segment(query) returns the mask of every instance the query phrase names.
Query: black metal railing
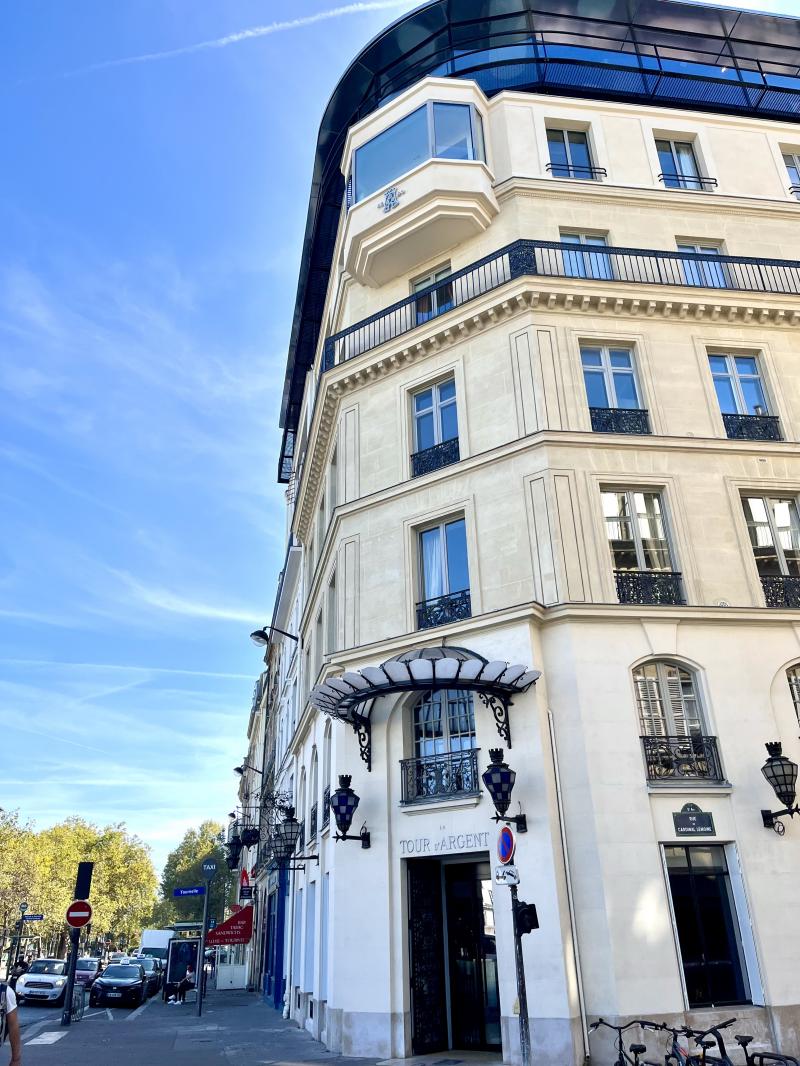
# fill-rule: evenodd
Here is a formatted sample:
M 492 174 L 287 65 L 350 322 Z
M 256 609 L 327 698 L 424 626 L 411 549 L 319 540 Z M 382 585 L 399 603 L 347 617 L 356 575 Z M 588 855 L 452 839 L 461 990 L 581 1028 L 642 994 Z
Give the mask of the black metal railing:
M 548 163 L 545 168 L 546 171 L 551 173 L 556 177 L 563 177 L 597 181 L 607 176 L 607 170 L 601 167 L 576 165 L 556 163 Z
M 761 575 L 761 581 L 764 592 L 767 607 L 774 608 L 789 608 L 793 609 L 800 608 L 800 577 L 785 575 Z
M 469 590 L 463 590 L 416 603 L 417 629 L 427 629 L 471 617 L 471 599 Z
M 685 603 L 680 572 L 652 571 L 614 570 L 618 600 L 622 604 L 661 605 L 681 605 Z
M 654 782 L 699 779 L 718 782 L 725 782 L 720 762 L 716 737 L 699 735 L 685 736 L 642 736 L 642 742 L 648 779 Z
M 689 189 L 699 191 L 708 191 L 717 187 L 718 183 L 716 179 L 708 177 L 687 175 L 674 172 L 663 172 L 658 175 L 658 179 L 668 188 L 676 188 Z
M 310 809 L 309 822 L 309 839 L 313 841 L 316 838 L 318 829 L 318 807 L 317 803 L 313 803 Z
M 325 786 L 323 793 L 323 802 L 322 819 L 321 823 L 323 828 L 328 827 L 330 820 L 330 797 L 331 793 L 330 786 Z
M 715 253 L 673 252 L 610 246 L 590 250 L 574 244 L 520 239 L 450 275 L 443 281 L 402 300 L 327 338 L 323 358 L 323 371 L 418 328 L 417 306 L 421 296 L 443 289 L 442 308 L 433 300 L 429 321 L 523 276 L 570 277 L 613 286 L 617 284 L 668 285 L 692 288 L 723 288 L 737 291 L 800 295 L 800 261 L 730 256 Z M 576 267 L 576 255 L 593 255 L 603 264 L 584 278 Z
M 401 760 L 401 803 L 407 804 L 429 800 L 444 799 L 456 796 L 478 795 L 480 791 L 480 779 L 478 765 L 478 748 L 444 754 Z
M 651 434 L 648 411 L 644 409 L 605 408 L 591 407 L 590 411 L 592 430 L 596 432 L 633 434 Z
M 793 184 L 788 189 L 789 193 L 793 195 L 800 200 L 800 184 Z
M 454 438 L 412 454 L 411 458 L 412 478 L 418 477 L 459 461 L 460 457 L 459 442 L 458 438 Z
M 728 439 L 744 440 L 781 441 L 782 437 L 778 416 L 723 413 L 722 417 Z

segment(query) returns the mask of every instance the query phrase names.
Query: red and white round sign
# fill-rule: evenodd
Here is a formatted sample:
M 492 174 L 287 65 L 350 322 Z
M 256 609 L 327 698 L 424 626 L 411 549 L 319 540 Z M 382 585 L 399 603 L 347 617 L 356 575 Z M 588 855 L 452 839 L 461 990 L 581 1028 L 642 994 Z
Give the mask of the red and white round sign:
M 89 924 L 92 918 L 92 909 L 91 905 L 88 901 L 76 900 L 71 903 L 66 912 L 66 918 L 67 924 L 74 928 L 81 928 Z

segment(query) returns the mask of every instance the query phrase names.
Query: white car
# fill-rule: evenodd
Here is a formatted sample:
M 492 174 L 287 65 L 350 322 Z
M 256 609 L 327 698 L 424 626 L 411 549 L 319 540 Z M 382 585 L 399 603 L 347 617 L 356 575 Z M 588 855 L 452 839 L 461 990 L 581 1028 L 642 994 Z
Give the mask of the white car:
M 44 958 L 33 961 L 28 971 L 19 978 L 16 985 L 16 995 L 19 1003 L 38 1001 L 63 1004 L 66 990 L 67 978 L 67 964 L 64 960 Z

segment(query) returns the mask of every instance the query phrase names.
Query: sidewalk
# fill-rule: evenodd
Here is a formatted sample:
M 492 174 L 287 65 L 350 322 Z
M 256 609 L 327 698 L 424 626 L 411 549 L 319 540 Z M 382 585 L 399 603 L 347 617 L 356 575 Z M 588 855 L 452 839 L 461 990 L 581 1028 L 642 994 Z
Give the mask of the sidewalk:
M 195 1005 L 175 1006 L 165 1004 L 158 996 L 137 1010 L 97 1010 L 67 1029 L 60 1029 L 56 1015 L 51 1024 L 30 1039 L 23 1034 L 23 1055 L 25 1066 L 86 1066 L 87 1062 L 111 1063 L 115 1066 L 140 1066 L 143 1062 L 157 1066 L 215 1066 L 313 1063 L 323 1060 L 333 1066 L 374 1066 L 374 1060 L 354 1059 L 332 1055 L 324 1046 L 263 1002 L 257 994 L 237 991 L 211 992 L 204 1001 L 202 1018 L 197 1018 Z

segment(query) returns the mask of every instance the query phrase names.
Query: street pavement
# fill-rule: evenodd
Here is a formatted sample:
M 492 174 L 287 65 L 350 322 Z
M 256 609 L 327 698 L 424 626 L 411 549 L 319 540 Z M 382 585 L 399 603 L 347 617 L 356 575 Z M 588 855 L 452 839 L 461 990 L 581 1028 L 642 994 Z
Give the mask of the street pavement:
M 296 1066 L 301 1063 L 327 1062 L 333 1066 L 374 1066 L 374 1061 L 335 1056 L 306 1032 L 265 1004 L 256 994 L 236 991 L 210 992 L 204 1001 L 202 1017 L 198 1018 L 195 1004 L 167 1005 L 158 995 L 138 1009 L 87 1009 L 82 1021 L 61 1029 L 59 1009 L 42 1006 L 21 1008 L 23 1066 L 87 1066 L 87 1062 L 103 1066 L 243 1066 Z M 9 1054 L 7 1045 L 0 1049 L 0 1064 L 6 1066 Z

